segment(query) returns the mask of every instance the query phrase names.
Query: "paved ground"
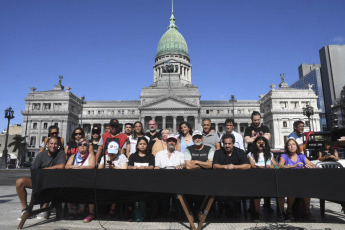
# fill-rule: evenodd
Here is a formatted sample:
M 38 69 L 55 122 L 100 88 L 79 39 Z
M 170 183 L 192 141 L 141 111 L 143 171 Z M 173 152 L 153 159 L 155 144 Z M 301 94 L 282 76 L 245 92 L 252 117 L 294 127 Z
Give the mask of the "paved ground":
M 316 221 L 311 223 L 301 222 L 288 223 L 285 227 L 283 223 L 276 223 L 276 214 L 270 214 L 263 212 L 262 220 L 258 223 L 252 222 L 241 217 L 234 219 L 223 218 L 219 219 L 213 218 L 208 218 L 203 228 L 209 230 L 214 229 L 218 230 L 225 229 L 287 229 L 297 229 L 298 226 L 301 229 L 345 229 L 345 217 L 341 210 L 341 206 L 337 204 L 326 202 L 326 218 L 320 218 L 319 199 L 312 199 L 312 213 L 316 216 Z M 50 219 L 42 221 L 35 218 L 27 220 L 23 229 L 39 229 L 56 230 L 79 229 L 165 229 L 189 229 L 189 223 L 185 218 L 177 219 L 156 219 L 155 221 L 138 223 L 129 221 L 115 220 L 110 221 L 104 219 L 91 221 L 91 223 L 85 224 L 80 220 L 67 220 L 69 219 L 56 220 L 53 214 Z M 0 229 L 15 229 L 20 222 L 16 220 L 20 212 L 20 204 L 16 195 L 15 184 L 16 178 L 29 175 L 29 171 L 21 170 L 0 170 Z M 29 190 L 29 195 L 31 194 Z

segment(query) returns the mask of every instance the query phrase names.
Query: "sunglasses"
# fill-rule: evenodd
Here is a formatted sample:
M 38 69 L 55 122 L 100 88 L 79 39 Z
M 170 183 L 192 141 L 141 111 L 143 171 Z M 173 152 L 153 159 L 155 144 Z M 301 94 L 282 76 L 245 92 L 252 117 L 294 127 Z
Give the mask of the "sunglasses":
M 81 133 L 74 133 L 74 136 L 81 135 L 83 134 Z
M 78 143 L 78 146 L 84 146 L 85 147 L 89 145 L 86 143 Z
M 50 135 L 57 135 L 59 133 L 57 132 L 51 132 Z
M 202 136 L 195 136 L 192 138 L 197 139 L 202 139 Z

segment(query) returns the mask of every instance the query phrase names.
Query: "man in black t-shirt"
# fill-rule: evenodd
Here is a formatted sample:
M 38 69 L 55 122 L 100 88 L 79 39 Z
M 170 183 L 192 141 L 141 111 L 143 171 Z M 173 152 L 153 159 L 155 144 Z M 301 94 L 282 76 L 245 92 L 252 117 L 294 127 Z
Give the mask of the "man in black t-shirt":
M 235 140 L 235 138 L 233 134 L 223 134 L 222 139 L 223 147 L 219 150 L 215 151 L 213 161 L 213 169 L 249 169 L 251 168 L 250 163 L 244 151 L 234 146 Z
M 214 154 L 214 150 L 209 146 L 204 145 L 203 142 L 203 133 L 197 130 L 192 133 L 192 138 L 194 145 L 190 146 L 187 147 L 184 153 L 185 158 L 184 156 L 186 167 L 186 169 L 208 169 L 212 168 L 212 163 Z
M 246 143 L 248 144 L 247 149 L 247 153 L 249 153 L 251 152 L 252 144 L 257 136 L 264 136 L 268 141 L 271 139 L 271 135 L 269 131 L 268 127 L 261 124 L 261 115 L 259 112 L 255 111 L 252 112 L 251 117 L 252 122 L 251 126 L 250 126 L 245 129 L 244 138 Z
M 145 133 L 145 137 L 146 136 L 150 138 L 149 145 L 149 150 L 151 151 L 153 146 L 155 142 L 161 138 L 161 133 L 157 131 L 157 125 L 155 121 L 156 120 L 150 120 L 148 126 L 149 132 Z

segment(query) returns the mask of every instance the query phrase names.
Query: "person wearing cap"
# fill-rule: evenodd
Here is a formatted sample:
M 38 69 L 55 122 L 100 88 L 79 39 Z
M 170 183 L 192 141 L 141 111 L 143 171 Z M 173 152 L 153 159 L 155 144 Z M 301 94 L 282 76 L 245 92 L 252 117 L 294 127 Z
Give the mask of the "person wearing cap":
M 158 152 L 155 158 L 155 165 L 156 165 L 155 169 L 167 168 L 172 169 L 183 169 L 185 164 L 184 161 L 184 154 L 176 150 L 177 141 L 177 137 L 175 135 L 171 134 L 167 137 L 167 149 Z
M 100 163 L 98 167 L 98 169 L 104 169 L 102 168 L 111 169 L 127 169 L 128 165 L 128 160 L 126 156 L 122 153 L 120 152 L 120 148 L 118 143 L 116 141 L 113 141 L 109 142 L 106 148 L 106 155 L 102 157 Z M 109 219 L 113 217 L 115 213 L 115 209 L 116 205 L 112 204 L 109 212 L 107 216 L 108 220 Z M 104 157 L 105 158 L 105 162 L 107 163 L 104 163 Z
M 227 134 L 227 133 L 222 136 L 222 140 L 223 146 L 220 150 L 215 151 L 213 161 L 213 168 L 216 169 L 250 169 L 251 167 L 250 163 L 244 150 L 238 148 L 234 146 L 235 142 L 235 138 L 233 134 Z
M 202 121 L 203 133 L 203 137 L 204 135 L 203 141 L 204 145 L 210 146 L 211 147 L 215 150 L 219 150 L 221 146 L 220 143 L 220 139 L 217 133 L 215 132 L 211 132 L 211 120 L 208 118 L 204 118 Z
M 92 130 L 91 134 L 92 134 L 91 140 L 89 141 L 90 145 L 91 148 L 92 146 L 92 148 L 95 156 L 96 154 L 98 149 L 98 145 L 101 135 L 100 136 L 101 132 L 101 131 L 100 127 L 95 126 Z
M 100 162 L 101 158 L 108 154 L 107 150 L 109 143 L 113 141 L 117 142 L 118 146 L 119 146 L 119 150 L 121 153 L 125 153 L 123 148 L 126 143 L 128 139 L 128 138 L 124 133 L 120 133 L 119 124 L 118 120 L 114 118 L 115 119 L 111 119 L 109 123 L 110 127 L 110 131 L 103 134 L 99 141 L 98 146 L 98 148 L 96 156 L 96 163 Z
M 203 142 L 203 133 L 197 130 L 193 132 L 192 137 L 194 144 L 195 145 L 189 146 L 185 149 L 184 157 L 186 168 L 187 169 L 211 169 L 212 167 L 212 163 L 214 154 L 214 150 L 209 146 L 204 145 Z
M 156 141 L 152 148 L 152 153 L 155 157 L 159 151 L 166 150 L 167 148 L 167 137 L 171 134 L 171 130 L 169 129 L 163 129 L 161 132 L 161 140 Z M 175 150 L 180 151 L 180 142 L 178 141 L 176 146 L 175 149 Z

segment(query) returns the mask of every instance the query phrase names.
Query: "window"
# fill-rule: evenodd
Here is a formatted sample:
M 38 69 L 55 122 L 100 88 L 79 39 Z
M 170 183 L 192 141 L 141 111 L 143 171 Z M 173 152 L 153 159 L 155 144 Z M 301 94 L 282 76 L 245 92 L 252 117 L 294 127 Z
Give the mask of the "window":
M 286 128 L 287 126 L 287 122 L 285 121 L 283 121 L 283 127 Z
M 244 127 L 242 125 L 240 128 L 240 132 L 244 132 Z
M 305 121 L 305 126 L 308 127 L 309 127 L 309 121 Z
M 122 114 L 121 113 L 121 110 L 118 110 L 118 115 Z
M 33 123 L 33 129 L 37 129 L 37 123 Z
M 206 110 L 206 114 L 209 114 L 209 110 Z
M 36 144 L 36 136 L 31 136 L 30 143 L 31 146 L 35 146 Z
M 47 129 L 48 127 L 48 123 L 44 123 L 43 126 L 44 129 Z
M 123 115 L 125 114 L 125 110 L 120 111 L 122 112 L 122 116 Z
M 32 152 L 32 153 L 31 157 L 35 157 L 35 152 Z
M 54 125 L 58 127 L 58 123 L 54 123 Z

